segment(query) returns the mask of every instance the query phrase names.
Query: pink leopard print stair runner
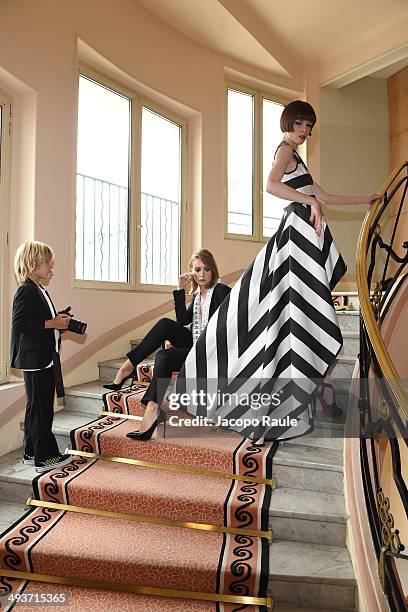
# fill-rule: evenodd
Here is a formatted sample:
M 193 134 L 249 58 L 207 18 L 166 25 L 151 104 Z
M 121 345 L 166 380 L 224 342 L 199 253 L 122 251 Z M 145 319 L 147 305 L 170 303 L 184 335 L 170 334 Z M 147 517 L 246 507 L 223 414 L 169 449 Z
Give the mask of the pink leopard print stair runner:
M 252 444 L 250 440 L 244 439 L 237 434 L 212 427 L 201 428 L 172 426 L 168 426 L 168 437 L 146 441 L 138 441 L 126 437 L 127 433 L 136 429 L 138 425 L 136 421 L 112 415 L 102 417 L 71 432 L 72 449 L 108 456 L 115 456 L 159 463 L 166 463 L 195 468 L 226 472 L 238 472 L 239 465 L 243 465 L 243 475 L 265 478 L 272 478 L 272 459 L 276 445 L 267 442 L 262 448 Z M 256 457 L 252 474 L 248 473 L 245 463 Z
M 126 433 L 137 427 L 137 421 L 111 415 L 103 417 L 71 432 L 72 448 L 102 456 L 116 456 L 148 462 L 209 470 L 215 472 L 242 475 L 242 480 L 220 478 L 210 475 L 201 475 L 108 461 L 97 457 L 74 456 L 71 464 L 36 477 L 33 482 L 34 498 L 39 501 L 137 517 L 137 521 L 44 507 L 34 507 L 0 537 L 0 568 L 90 581 L 185 591 L 267 598 L 269 541 L 265 538 L 245 533 L 225 533 L 143 522 L 143 518 L 155 520 L 176 521 L 267 532 L 271 485 L 245 481 L 245 477 L 272 479 L 272 458 L 278 445 L 268 444 L 261 448 L 237 435 L 211 428 L 196 432 L 194 437 L 187 428 L 170 428 L 169 437 L 142 442 L 126 438 Z M 0 609 L 11 609 L 5 596 L 66 593 L 69 599 L 69 610 L 104 609 L 115 610 L 229 612 L 239 609 L 248 612 L 267 610 L 264 605 L 225 603 L 130 593 L 119 593 L 71 585 L 56 585 L 3 577 L 0 581 Z M 105 407 L 111 412 L 142 416 L 144 408 L 140 401 L 144 390 L 135 388 L 127 393 L 110 393 L 105 396 Z M 27 611 L 31 608 L 27 602 L 13 605 Z M 54 610 L 63 611 L 65 606 L 58 601 Z
M 110 392 L 103 395 L 104 410 L 114 413 L 127 414 L 137 416 L 143 416 L 146 407 L 140 402 L 147 387 L 136 384 L 129 388 L 116 392 Z
M 14 579 L 0 579 L 0 609 L 5 612 L 17 607 L 24 612 L 40 612 L 44 610 L 48 612 L 94 612 L 98 611 L 137 612 L 215 612 L 216 608 L 213 603 L 186 599 L 170 598 L 117 592 L 66 585 L 60 585 L 48 583 Z M 18 606 L 18 600 L 24 605 Z M 2 592 L 5 587 L 7 592 Z M 44 607 L 40 606 L 42 601 Z

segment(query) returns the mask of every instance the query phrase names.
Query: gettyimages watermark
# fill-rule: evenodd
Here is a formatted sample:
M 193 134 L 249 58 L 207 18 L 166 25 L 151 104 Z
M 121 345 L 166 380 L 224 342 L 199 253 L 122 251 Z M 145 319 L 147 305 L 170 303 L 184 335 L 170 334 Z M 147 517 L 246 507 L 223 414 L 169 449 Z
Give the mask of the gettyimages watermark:
M 388 437 L 405 437 L 408 432 L 393 428 L 381 427 L 382 422 L 398 409 L 390 399 L 389 390 L 392 386 L 389 382 L 370 379 L 363 380 L 350 378 L 316 379 L 301 378 L 264 380 L 250 378 L 229 380 L 217 379 L 186 379 L 175 381 L 166 389 L 166 381 L 158 381 L 159 396 L 164 398 L 162 406 L 167 412 L 167 424 L 174 428 L 198 428 L 204 436 L 208 429 L 217 427 L 235 430 L 244 435 L 252 436 L 254 431 L 268 439 L 282 439 L 306 435 L 316 438 L 360 438 L 361 432 L 362 388 L 368 397 L 365 434 Z
M 219 390 L 215 392 L 193 389 L 189 392 L 170 392 L 167 396 L 168 407 L 171 412 L 194 407 L 206 406 L 212 417 L 198 415 L 192 418 L 175 415 L 170 415 L 168 421 L 171 426 L 196 426 L 241 427 L 258 427 L 297 426 L 298 420 L 287 415 L 283 418 L 276 418 L 269 414 L 262 414 L 253 418 L 243 417 L 223 416 L 214 412 L 220 406 L 226 408 L 239 406 L 242 408 L 246 407 L 251 411 L 262 410 L 263 407 L 278 407 L 281 403 L 281 393 L 277 392 L 272 394 L 255 392 L 251 393 L 224 393 Z

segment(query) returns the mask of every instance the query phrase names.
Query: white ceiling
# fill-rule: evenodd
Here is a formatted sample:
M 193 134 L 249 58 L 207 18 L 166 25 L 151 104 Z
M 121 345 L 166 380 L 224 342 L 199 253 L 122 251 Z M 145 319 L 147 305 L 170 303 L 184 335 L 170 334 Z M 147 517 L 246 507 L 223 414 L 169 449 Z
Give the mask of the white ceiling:
M 392 32 L 394 25 L 404 19 L 408 22 L 408 7 L 407 0 L 306 0 L 243 0 L 250 5 L 259 18 L 265 21 L 270 29 L 271 35 L 276 34 L 290 43 L 295 52 L 302 55 L 308 60 L 316 60 L 322 56 L 333 57 L 343 54 L 351 46 L 357 43 L 362 45 L 387 32 Z
M 339 61 L 353 49 L 357 55 L 359 50 L 383 48 L 383 52 L 392 50 L 395 43 L 394 31 L 404 23 L 408 34 L 408 0 L 306 0 L 226 0 L 137 0 L 140 4 L 164 22 L 200 44 L 226 56 L 243 62 L 283 77 L 296 75 L 299 68 L 307 63 L 327 64 Z M 398 70 L 408 63 L 408 47 L 398 59 Z M 387 77 L 395 71 L 390 64 L 384 72 L 378 72 L 377 76 Z
M 170 26 L 202 45 L 224 55 L 240 60 L 245 59 L 246 62 L 283 76 L 288 76 L 287 72 L 279 63 L 260 43 L 248 30 L 244 28 L 218 0 L 138 0 L 140 4 Z

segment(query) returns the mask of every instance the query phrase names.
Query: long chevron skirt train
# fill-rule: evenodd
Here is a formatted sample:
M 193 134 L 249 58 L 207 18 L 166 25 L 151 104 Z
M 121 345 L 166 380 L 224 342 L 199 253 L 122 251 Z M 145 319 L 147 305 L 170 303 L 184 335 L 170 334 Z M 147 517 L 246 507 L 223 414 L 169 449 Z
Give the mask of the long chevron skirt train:
M 186 411 L 199 419 L 201 425 L 209 423 L 233 429 L 246 437 L 279 440 L 300 436 L 311 430 L 310 400 L 313 393 L 335 359 L 342 345 L 342 337 L 332 303 L 331 291 L 347 269 L 326 223 L 319 237 L 310 222 L 310 207 L 292 202 L 286 209 L 278 230 L 253 261 L 216 312 L 190 352 L 179 375 L 173 396 Z

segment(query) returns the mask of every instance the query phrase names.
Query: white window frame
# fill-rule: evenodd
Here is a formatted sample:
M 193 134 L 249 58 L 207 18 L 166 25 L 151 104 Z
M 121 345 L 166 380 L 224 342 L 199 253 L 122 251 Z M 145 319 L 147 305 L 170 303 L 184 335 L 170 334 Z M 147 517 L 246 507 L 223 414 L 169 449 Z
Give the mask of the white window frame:
M 136 291 L 166 293 L 174 289 L 174 285 L 145 284 L 140 282 L 140 275 L 141 263 L 140 259 L 141 221 L 141 155 L 142 133 L 142 109 L 145 107 L 179 125 L 181 129 L 181 189 L 180 232 L 180 271 L 185 267 L 187 259 L 186 246 L 186 231 L 187 189 L 186 182 L 188 127 L 187 119 L 145 97 L 137 92 L 129 89 L 84 65 L 80 65 L 78 75 L 78 84 L 81 75 L 126 97 L 131 100 L 131 147 L 129 159 L 129 230 L 128 234 L 129 246 L 129 282 L 117 282 L 97 280 L 84 280 L 75 278 L 76 240 L 76 214 L 73 215 L 74 248 L 73 253 L 74 287 L 78 288 L 123 291 Z M 78 170 L 75 166 L 75 179 Z
M 263 99 L 285 105 L 288 104 L 289 100 L 263 90 L 254 89 L 235 82 L 225 82 L 225 158 L 224 163 L 225 171 L 224 208 L 225 212 L 224 219 L 224 238 L 227 239 L 256 242 L 267 242 L 271 238 L 263 235 L 263 178 L 262 174 L 263 162 L 263 143 L 262 139 L 263 129 L 263 122 L 262 103 Z M 228 90 L 231 90 L 252 95 L 254 102 L 253 149 L 253 181 L 252 185 L 253 203 L 253 231 L 251 235 L 239 234 L 228 232 Z
M 1 237 L 0 258 L 1 293 L 0 342 L 0 384 L 8 382 L 10 373 L 9 368 L 10 313 L 9 294 L 10 254 L 10 203 L 11 181 L 11 128 L 12 108 L 11 99 L 5 93 L 0 90 L 0 105 L 2 108 L 3 119 L 0 143 L 0 233 Z

